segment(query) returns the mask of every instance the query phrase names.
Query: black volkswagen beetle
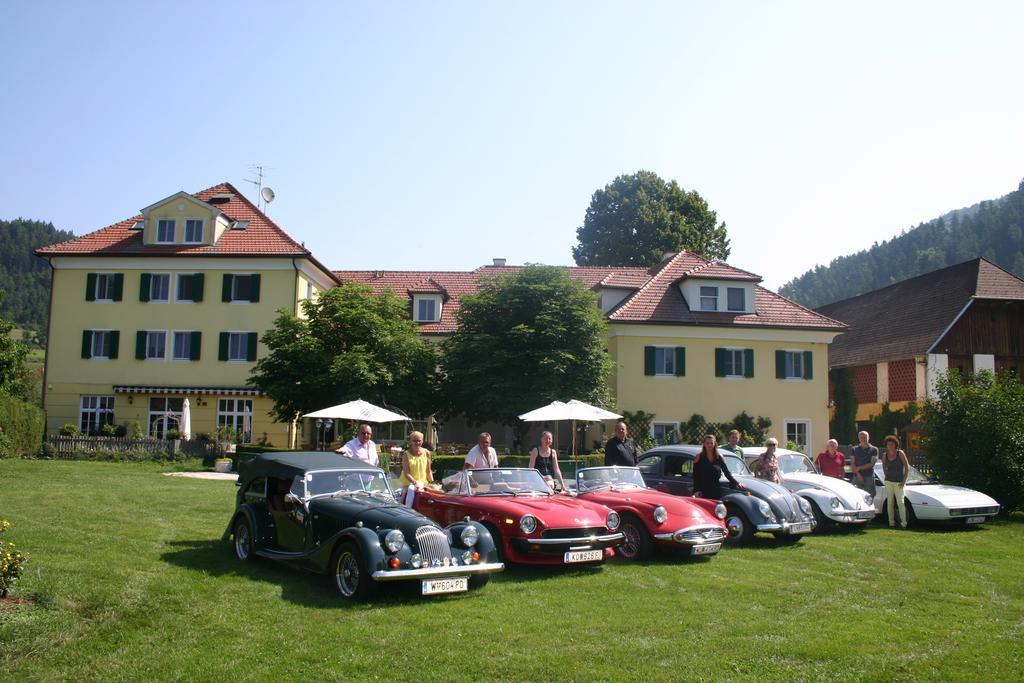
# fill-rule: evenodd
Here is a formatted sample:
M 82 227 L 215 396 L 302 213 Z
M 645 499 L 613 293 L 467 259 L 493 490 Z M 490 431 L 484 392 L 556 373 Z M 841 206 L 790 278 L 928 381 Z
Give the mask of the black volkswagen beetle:
M 479 522 L 461 521 L 444 528 L 420 514 L 396 502 L 385 472 L 368 464 L 333 453 L 317 452 L 264 453 L 240 463 L 236 508 L 223 538 L 233 538 L 236 556 L 243 561 L 262 556 L 330 575 L 342 597 L 360 599 L 371 597 L 383 581 L 419 580 L 422 595 L 459 592 L 485 585 L 491 573 L 503 570 L 490 534 Z
M 729 470 L 745 488 L 741 491 L 724 488 L 722 501 L 727 507 L 726 524 L 730 534 L 726 541 L 737 545 L 749 542 L 755 531 L 771 532 L 779 539 L 795 540 L 814 529 L 816 522 L 808 503 L 802 497 L 794 495 L 781 485 L 755 478 L 750 473 L 742 459 L 729 452 L 718 450 Z M 657 447 L 648 451 L 639 459 L 638 466 L 645 482 L 649 487 L 677 495 L 693 495 L 693 461 L 702 446 L 696 445 L 671 445 Z

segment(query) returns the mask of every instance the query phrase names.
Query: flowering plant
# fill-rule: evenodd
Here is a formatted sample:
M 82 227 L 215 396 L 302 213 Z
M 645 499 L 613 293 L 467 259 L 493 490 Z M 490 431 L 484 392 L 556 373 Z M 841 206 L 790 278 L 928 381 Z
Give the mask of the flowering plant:
M 7 597 L 16 580 L 21 576 L 28 557 L 17 549 L 14 542 L 0 542 L 0 597 Z M 10 522 L 3 518 L 0 522 L 0 533 L 6 532 L 10 526 Z

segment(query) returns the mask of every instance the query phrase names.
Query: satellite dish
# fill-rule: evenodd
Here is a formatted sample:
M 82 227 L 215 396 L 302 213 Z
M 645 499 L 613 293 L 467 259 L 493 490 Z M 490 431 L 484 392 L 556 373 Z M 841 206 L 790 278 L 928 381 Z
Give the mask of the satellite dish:
M 269 187 L 264 187 L 261 191 L 261 196 L 264 201 L 269 204 L 274 200 L 276 195 L 273 190 Z

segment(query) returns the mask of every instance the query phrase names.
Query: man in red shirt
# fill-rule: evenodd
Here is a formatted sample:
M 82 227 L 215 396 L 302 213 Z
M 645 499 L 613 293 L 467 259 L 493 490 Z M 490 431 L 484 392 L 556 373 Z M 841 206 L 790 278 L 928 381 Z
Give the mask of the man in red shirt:
M 837 450 L 838 446 L 838 442 L 834 439 L 830 439 L 827 443 L 826 450 L 820 453 L 816 459 L 816 464 L 823 475 L 845 480 L 845 458 L 843 454 Z

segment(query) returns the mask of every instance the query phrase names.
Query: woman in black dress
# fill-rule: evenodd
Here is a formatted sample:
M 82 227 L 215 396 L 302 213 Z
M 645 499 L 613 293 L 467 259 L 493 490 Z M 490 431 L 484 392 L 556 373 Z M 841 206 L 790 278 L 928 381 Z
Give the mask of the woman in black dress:
M 721 499 L 721 492 L 720 477 L 724 474 L 732 487 L 739 489 L 745 488 L 733 476 L 729 470 L 723 458 L 717 451 L 717 440 L 715 436 L 709 434 L 704 437 L 702 449 L 695 458 L 693 468 L 693 496 L 712 499 Z

